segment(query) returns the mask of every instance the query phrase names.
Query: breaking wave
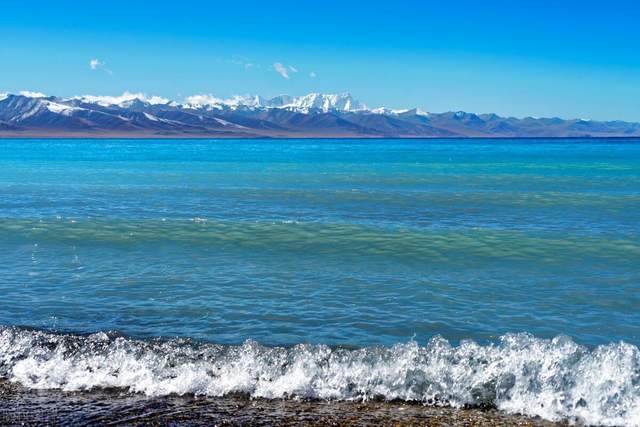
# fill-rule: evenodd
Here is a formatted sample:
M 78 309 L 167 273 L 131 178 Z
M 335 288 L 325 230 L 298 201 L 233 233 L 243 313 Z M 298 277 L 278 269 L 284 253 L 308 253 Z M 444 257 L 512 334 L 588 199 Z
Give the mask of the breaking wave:
M 504 411 L 542 417 L 551 420 L 567 420 L 589 424 L 640 426 L 640 350 L 635 346 L 621 342 L 589 349 L 577 344 L 567 337 L 559 337 L 549 340 L 536 338 L 528 334 L 506 334 L 495 344 L 484 346 L 468 340 L 455 347 L 441 337 L 435 337 L 424 347 L 413 341 L 393 346 L 349 349 L 303 344 L 288 348 L 263 346 L 251 340 L 237 347 L 195 342 L 184 339 L 142 341 L 105 333 L 86 335 L 61 334 L 10 327 L 0 327 L 0 377 L 33 388 L 73 391 L 115 387 L 149 395 L 186 394 L 221 396 L 232 393 L 242 393 L 252 397 L 357 400 L 379 399 L 413 401 L 436 405 L 467 406 L 494 406 Z

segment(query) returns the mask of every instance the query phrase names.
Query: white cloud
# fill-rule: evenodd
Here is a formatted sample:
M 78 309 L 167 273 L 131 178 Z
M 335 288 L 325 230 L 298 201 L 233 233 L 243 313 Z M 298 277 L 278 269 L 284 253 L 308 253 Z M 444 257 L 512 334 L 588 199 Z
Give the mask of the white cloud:
M 185 99 L 186 103 L 192 105 L 196 106 L 209 105 L 216 105 L 220 104 L 224 102 L 223 100 L 214 96 L 210 94 L 199 94 L 190 96 Z
M 290 79 L 289 70 L 288 68 L 281 63 L 277 62 L 273 64 L 273 66 L 274 70 L 284 78 L 286 79 Z
M 289 70 L 295 73 L 299 72 L 298 71 L 294 66 L 289 65 Z
M 40 92 L 26 91 L 20 91 L 19 94 L 26 97 L 35 98 L 43 98 L 47 96 L 46 94 Z
M 309 77 L 312 78 L 316 78 L 317 76 L 317 74 L 316 73 L 312 71 L 312 72 L 309 73 Z
M 97 59 L 91 59 L 89 62 L 89 66 L 91 70 L 99 70 L 99 69 L 104 71 L 111 75 L 114 73 L 111 70 L 106 67 L 106 63 Z

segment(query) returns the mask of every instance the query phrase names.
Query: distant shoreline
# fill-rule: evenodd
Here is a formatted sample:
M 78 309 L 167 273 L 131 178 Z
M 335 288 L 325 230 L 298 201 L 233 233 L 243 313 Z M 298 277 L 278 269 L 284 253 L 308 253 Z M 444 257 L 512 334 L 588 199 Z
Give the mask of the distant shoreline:
M 298 140 L 302 139 L 315 140 L 338 140 L 342 139 L 353 140 L 471 140 L 636 140 L 640 141 L 640 136 L 365 136 L 343 135 L 318 135 L 312 134 L 283 136 L 256 135 L 252 136 L 199 134 L 195 135 L 187 135 L 183 134 L 175 135 L 133 134 L 129 133 L 119 134 L 72 133 L 68 134 L 57 134 L 47 133 L 43 134 L 33 133 L 27 133 L 21 134 L 0 132 L 0 140 L 24 140 L 47 139 L 55 140 L 68 139 L 113 140 L 117 139 L 138 140 L 200 140 L 215 139 L 238 140 Z

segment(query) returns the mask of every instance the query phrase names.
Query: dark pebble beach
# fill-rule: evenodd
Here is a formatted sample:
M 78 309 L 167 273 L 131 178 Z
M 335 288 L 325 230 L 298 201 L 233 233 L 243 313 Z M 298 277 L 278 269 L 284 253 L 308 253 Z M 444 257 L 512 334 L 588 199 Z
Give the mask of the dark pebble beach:
M 31 390 L 7 381 L 0 381 L 0 425 L 190 425 L 223 426 L 249 425 L 310 426 L 330 425 L 335 426 L 358 425 L 397 426 L 548 426 L 566 425 L 524 416 L 506 414 L 494 409 L 437 407 L 403 402 L 352 402 L 250 399 L 243 396 L 231 396 L 219 398 L 184 396 L 149 397 L 120 390 L 105 390 L 85 392 L 65 392 L 57 390 Z

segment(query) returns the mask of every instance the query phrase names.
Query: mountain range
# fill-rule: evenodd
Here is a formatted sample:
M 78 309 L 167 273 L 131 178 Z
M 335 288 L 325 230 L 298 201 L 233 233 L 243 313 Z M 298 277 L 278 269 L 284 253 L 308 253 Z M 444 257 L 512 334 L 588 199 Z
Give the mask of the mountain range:
M 296 97 L 282 95 L 272 98 L 256 96 L 237 96 L 226 100 L 207 95 L 192 96 L 179 103 L 161 97 L 127 93 L 117 97 L 107 96 L 86 96 L 63 98 L 30 92 L 15 94 L 0 94 L 0 137 L 180 137 L 220 137 L 255 138 L 259 137 L 292 138 L 316 137 L 370 138 L 529 137 L 640 137 L 640 123 L 552 118 L 524 118 L 502 117 L 495 114 L 477 114 L 461 112 L 428 113 L 416 108 L 401 110 L 382 108 L 371 109 L 348 94 L 312 94 Z

